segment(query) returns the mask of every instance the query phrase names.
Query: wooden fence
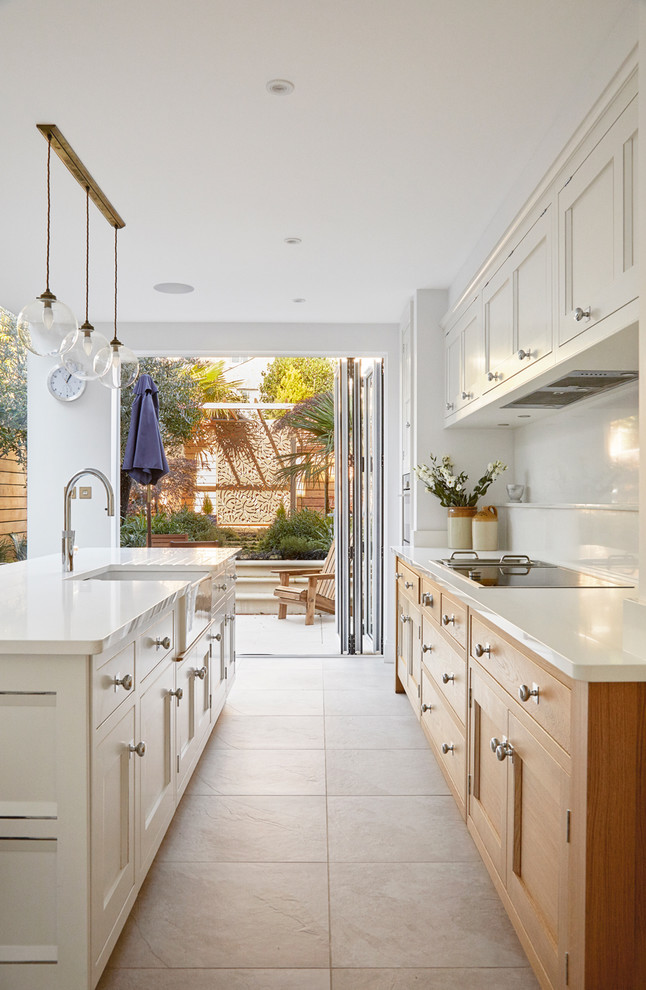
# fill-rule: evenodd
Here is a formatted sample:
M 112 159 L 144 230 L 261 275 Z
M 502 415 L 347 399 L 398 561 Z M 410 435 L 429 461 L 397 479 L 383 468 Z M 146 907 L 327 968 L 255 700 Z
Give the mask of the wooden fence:
M 27 505 L 26 472 L 13 457 L 0 458 L 0 536 L 11 534 L 22 536 L 27 534 Z

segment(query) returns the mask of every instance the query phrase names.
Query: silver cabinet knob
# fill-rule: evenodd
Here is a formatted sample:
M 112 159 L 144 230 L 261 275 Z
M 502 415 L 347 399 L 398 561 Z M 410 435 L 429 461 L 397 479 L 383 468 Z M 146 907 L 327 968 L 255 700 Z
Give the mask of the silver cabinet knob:
M 432 710 L 432 705 L 422 704 L 421 709 L 422 712 L 431 712 Z
M 465 400 L 469 400 L 473 398 L 474 397 L 473 393 L 468 392 L 464 390 L 461 394 L 462 399 Z
M 434 649 L 432 645 L 423 644 L 422 648 L 422 652 L 425 653 L 430 652 Z
M 399 572 L 395 572 L 395 578 L 398 579 L 402 578 L 404 576 L 403 573 Z
M 517 353 L 518 359 L 522 361 L 522 360 L 531 358 L 532 354 L 531 350 L 526 350 L 520 349 Z
M 203 666 L 200 668 L 194 670 L 194 676 L 200 679 L 200 680 L 204 680 L 207 673 L 207 666 Z
M 422 604 L 426 606 L 432 606 L 434 599 L 432 593 L 425 592 L 422 596 Z
M 238 579 L 238 575 L 236 574 L 232 574 L 234 575 L 230 575 L 230 580 L 235 583 Z
M 115 691 L 118 686 L 122 686 L 126 691 L 130 691 L 133 686 L 133 678 L 131 674 L 127 674 L 120 678 L 115 678 L 114 681 Z
M 221 633 L 217 633 L 213 634 L 209 634 L 208 639 L 210 640 L 221 641 Z
M 449 744 L 444 742 L 441 747 L 441 750 L 444 755 L 451 753 L 453 756 L 455 751 L 455 747 L 453 743 Z
M 446 410 L 449 411 L 453 409 L 454 407 L 454 403 L 450 402 L 446 402 L 445 407 L 446 405 Z
M 495 751 L 495 755 L 500 762 L 502 762 L 509 757 L 509 758 L 513 760 L 514 752 L 513 746 L 504 738 L 502 742 L 498 745 Z
M 405 624 L 405 623 L 413 621 L 411 620 L 413 619 L 409 616 L 403 614 L 399 617 L 401 618 L 401 622 Z
M 485 646 L 479 643 L 476 643 L 474 651 L 476 658 L 481 658 L 485 653 L 491 656 L 491 648 L 489 644 Z
M 454 624 L 455 626 L 455 615 L 450 616 L 447 614 L 442 615 L 442 621 L 443 625 Z
M 224 619 L 226 625 L 228 622 L 232 622 L 235 618 L 235 613 L 230 613 L 232 614 L 225 614 Z
M 224 591 L 228 588 L 227 587 L 226 581 L 225 583 L 214 585 L 215 590 L 219 590 Z
M 161 647 L 165 649 L 169 649 L 171 645 L 171 639 L 167 636 L 163 638 L 159 638 L 159 637 L 154 640 L 154 644 L 157 649 Z
M 178 706 L 184 695 L 183 689 L 180 687 L 175 690 L 169 691 L 169 696 L 173 696 L 176 697 Z
M 444 684 L 448 684 L 450 682 L 455 682 L 455 679 L 454 674 L 451 674 L 443 673 L 442 677 L 442 681 Z
M 589 320 L 591 317 L 591 308 L 589 305 L 585 310 L 580 307 L 576 308 L 573 313 L 574 319 L 578 322 L 584 319 Z
M 497 749 L 501 744 L 499 739 L 496 737 L 492 737 L 490 741 L 490 745 L 491 751 L 495 754 Z
M 534 683 L 531 690 L 527 684 L 521 684 L 518 690 L 518 697 L 522 702 L 526 702 L 530 700 L 530 698 L 535 698 L 537 704 L 538 702 L 540 693 L 540 689 L 538 685 Z
M 146 746 L 145 742 L 141 741 L 135 745 L 130 744 L 128 748 L 130 753 L 135 753 L 138 757 L 143 757 L 146 751 Z
M 488 382 L 501 380 L 503 376 L 500 373 L 496 372 L 495 373 L 491 371 L 487 373 L 487 378 Z
M 406 589 L 413 588 L 414 586 L 414 582 L 410 582 L 406 581 L 405 583 L 405 587 Z

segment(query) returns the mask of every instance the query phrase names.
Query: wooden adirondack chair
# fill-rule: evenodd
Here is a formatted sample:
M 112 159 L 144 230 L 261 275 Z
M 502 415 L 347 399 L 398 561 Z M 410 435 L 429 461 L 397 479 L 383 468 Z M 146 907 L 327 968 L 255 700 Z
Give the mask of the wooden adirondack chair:
M 279 575 L 279 586 L 274 589 L 274 595 L 279 601 L 278 619 L 286 619 L 288 605 L 300 605 L 306 608 L 305 625 L 313 624 L 315 611 L 321 611 L 333 614 L 335 610 L 335 546 L 333 542 L 322 567 L 310 569 L 282 569 L 271 572 Z M 307 588 L 299 588 L 289 584 L 290 578 L 296 576 L 307 577 Z

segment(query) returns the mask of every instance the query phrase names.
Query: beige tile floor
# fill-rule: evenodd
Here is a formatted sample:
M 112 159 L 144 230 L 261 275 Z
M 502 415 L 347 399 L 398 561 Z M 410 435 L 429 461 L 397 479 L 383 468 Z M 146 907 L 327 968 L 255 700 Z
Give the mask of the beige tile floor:
M 393 666 L 374 658 L 290 659 L 244 657 L 239 660 L 237 681 L 101 980 L 99 990 L 493 990 L 537 990 L 538 986 L 406 698 L 393 695 Z

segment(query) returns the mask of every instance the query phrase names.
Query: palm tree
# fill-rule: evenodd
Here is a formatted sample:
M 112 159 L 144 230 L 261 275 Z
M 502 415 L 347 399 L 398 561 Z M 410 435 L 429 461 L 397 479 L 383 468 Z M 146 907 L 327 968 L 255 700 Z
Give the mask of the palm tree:
M 330 481 L 329 472 L 334 453 L 334 399 L 332 390 L 320 393 L 297 404 L 280 419 L 277 429 L 290 428 L 301 435 L 306 445 L 303 449 L 282 456 L 279 476 L 285 480 L 299 479 L 312 483 L 323 481 L 324 489 L 325 515 L 330 509 L 329 489 Z

